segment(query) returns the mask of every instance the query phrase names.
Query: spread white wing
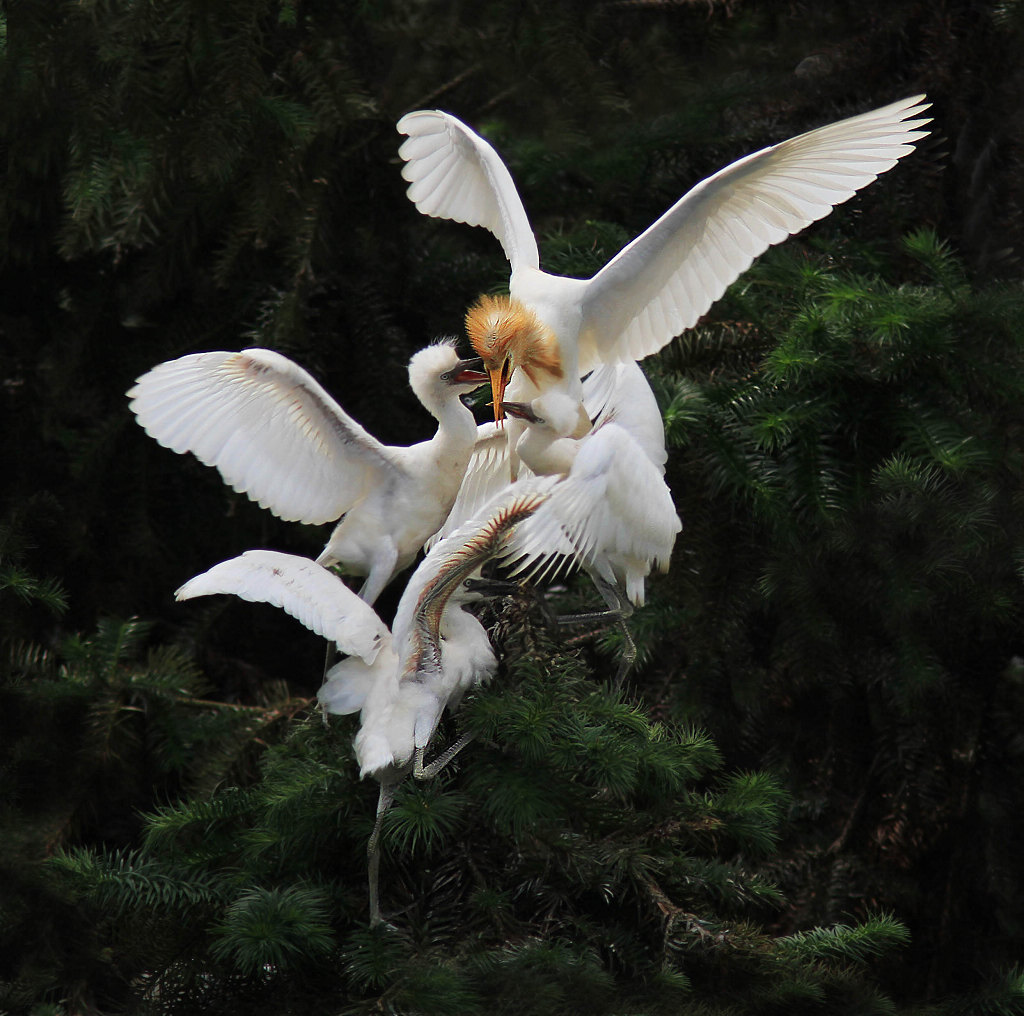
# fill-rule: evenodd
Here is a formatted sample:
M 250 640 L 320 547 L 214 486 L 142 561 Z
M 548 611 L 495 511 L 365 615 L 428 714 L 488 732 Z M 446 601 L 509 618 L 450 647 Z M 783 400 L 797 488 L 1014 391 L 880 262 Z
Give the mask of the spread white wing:
M 399 148 L 399 155 L 406 163 L 401 173 L 410 184 L 407 193 L 419 211 L 427 215 L 482 226 L 498 238 L 513 269 L 522 266 L 536 268 L 540 265 L 537 243 L 521 200 L 508 169 L 490 144 L 453 116 L 441 111 L 417 111 L 404 115 L 397 125 L 398 132 L 410 136 Z
M 565 554 L 567 545 L 578 561 L 599 571 L 611 582 L 615 578 L 607 572 L 606 557 L 616 556 L 667 565 L 676 536 L 682 527 L 660 470 L 643 454 L 629 434 L 615 423 L 607 423 L 583 440 L 570 472 L 555 485 L 543 505 L 517 528 L 513 541 L 515 553 L 523 558 L 515 570 L 529 574 L 542 574 L 553 553 Z
M 360 657 L 368 664 L 372 664 L 382 646 L 390 644 L 390 632 L 371 607 L 362 600 L 333 573 L 307 558 L 268 550 L 253 550 L 218 564 L 187 582 L 176 591 L 176 599 L 181 600 L 212 594 L 232 594 L 251 602 L 263 602 L 279 607 L 312 631 L 336 643 L 341 652 Z
M 918 117 L 930 106 L 918 95 L 806 133 L 740 159 L 694 187 L 593 277 L 584 293 L 579 358 L 581 372 L 603 360 L 643 358 L 664 346 L 671 338 L 694 324 L 761 252 L 821 218 L 893 166 L 928 132 L 919 129 L 931 119 Z
M 403 472 L 396 452 L 366 433 L 304 369 L 275 351 L 254 348 L 239 352 L 220 351 L 192 354 L 159 365 L 140 378 L 128 394 L 131 408 L 144 430 L 162 445 L 179 453 L 192 452 L 200 461 L 219 470 L 226 483 L 285 520 L 316 524 L 337 520 L 372 488 Z
M 737 161 L 697 185 L 597 273 L 581 293 L 579 281 L 543 275 L 529 279 L 530 299 L 551 308 L 582 299 L 582 321 L 578 342 L 579 371 L 585 373 L 604 361 L 643 359 L 697 321 L 759 254 L 819 219 L 891 168 L 929 131 L 919 129 L 931 120 L 919 116 L 929 107 L 923 96 L 916 96 L 800 135 Z M 425 111 L 407 114 L 399 123 L 399 130 L 412 136 L 400 148 L 411 199 L 423 213 L 484 226 L 500 239 L 513 270 L 539 267 L 536 242 L 509 172 L 489 144 L 448 113 Z

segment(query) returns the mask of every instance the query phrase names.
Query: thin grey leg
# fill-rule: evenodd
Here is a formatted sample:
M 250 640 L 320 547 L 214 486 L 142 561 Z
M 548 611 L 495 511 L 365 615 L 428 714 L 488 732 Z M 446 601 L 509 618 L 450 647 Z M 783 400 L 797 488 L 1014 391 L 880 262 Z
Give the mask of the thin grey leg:
M 588 573 L 607 606 L 607 610 L 558 617 L 559 624 L 589 623 L 614 621 L 622 633 L 624 641 L 624 645 L 615 681 L 617 685 L 622 682 L 636 660 L 637 648 L 626 621 L 632 614 L 634 609 L 625 592 L 596 573 L 588 569 Z
M 380 838 L 384 816 L 393 802 L 397 784 L 381 782 L 378 801 L 375 824 L 367 845 L 370 927 L 375 927 L 382 923 L 379 901 Z
M 475 735 L 471 733 L 467 733 L 444 751 L 429 764 L 424 765 L 425 748 L 416 748 L 413 772 L 414 779 L 425 780 L 432 779 L 446 767 L 473 739 Z

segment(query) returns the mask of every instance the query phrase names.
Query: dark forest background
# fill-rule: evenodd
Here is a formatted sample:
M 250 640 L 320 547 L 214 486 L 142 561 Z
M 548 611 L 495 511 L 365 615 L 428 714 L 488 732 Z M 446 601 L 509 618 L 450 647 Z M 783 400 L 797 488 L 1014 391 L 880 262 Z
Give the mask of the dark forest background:
M 1024 3 L 969 1 L 610 0 L 606 2 L 257 0 L 16 0 L 3 13 L 0 222 L 0 1010 L 38 1014 L 217 1013 L 1024 1013 L 1024 601 L 1021 149 Z M 671 565 L 633 621 L 642 658 L 624 688 L 614 688 L 615 633 L 552 639 L 524 598 L 487 608 L 502 670 L 442 731 L 481 734 L 444 778 L 402 794 L 386 826 L 382 885 L 393 928 L 366 929 L 365 852 L 377 787 L 357 781 L 348 719 L 324 726 L 310 704 L 322 674 L 323 642 L 274 609 L 233 601 L 175 604 L 172 591 L 194 574 L 254 546 L 316 555 L 328 531 L 282 523 L 224 486 L 216 472 L 159 447 L 134 424 L 123 393 L 150 366 L 191 351 L 267 345 L 299 361 L 380 439 L 411 444 L 433 430 L 405 383 L 407 357 L 436 336 L 458 334 L 468 303 L 507 284 L 507 264 L 489 233 L 421 217 L 404 195 L 394 122 L 409 109 L 443 107 L 487 135 L 511 166 L 552 272 L 587 276 L 696 182 L 736 158 L 802 131 L 922 91 L 932 100 L 933 133 L 914 154 L 831 216 L 762 258 L 693 330 L 644 363 L 666 414 L 672 488 L 684 525 Z M 577 582 L 562 597 L 583 604 L 594 596 Z M 402 582 L 378 604 L 389 620 Z

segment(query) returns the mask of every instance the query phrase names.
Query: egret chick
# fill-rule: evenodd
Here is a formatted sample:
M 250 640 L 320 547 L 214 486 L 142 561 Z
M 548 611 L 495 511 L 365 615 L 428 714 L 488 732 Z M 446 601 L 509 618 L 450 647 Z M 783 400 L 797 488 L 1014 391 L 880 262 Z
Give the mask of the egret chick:
M 504 403 L 506 413 L 528 425 L 515 450 L 534 472 L 557 475 L 561 478 L 537 513 L 518 528 L 515 537 L 515 551 L 524 555 L 515 571 L 540 578 L 550 570 L 567 541 L 573 557 L 587 572 L 607 605 L 607 610 L 600 614 L 573 616 L 563 622 L 614 617 L 623 632 L 626 646 L 619 672 L 620 680 L 635 660 L 636 648 L 626 622 L 636 606 L 644 605 L 646 579 L 654 566 L 667 572 L 676 536 L 683 528 L 664 478 L 664 462 L 656 462 L 626 427 L 610 418 L 581 440 L 570 437 L 575 407 L 572 397 L 556 390 L 527 403 Z
M 424 756 L 445 708 L 454 709 L 468 687 L 491 677 L 497 662 L 484 627 L 463 605 L 480 597 L 471 587 L 471 580 L 484 563 L 507 552 L 513 528 L 539 508 L 544 496 L 542 480 L 536 492 L 513 493 L 492 505 L 489 511 L 434 547 L 413 574 L 399 604 L 391 633 L 368 604 L 358 598 L 337 576 L 306 558 L 258 549 L 219 564 L 184 584 L 175 595 L 180 600 L 217 593 L 232 593 L 250 601 L 274 603 L 314 631 L 334 641 L 341 652 L 353 654 L 332 668 L 317 698 L 327 712 L 362 714 L 353 746 L 362 776 L 372 775 L 380 784 L 376 821 L 368 846 L 371 925 L 379 923 L 379 839 L 383 817 L 392 802 L 396 787 L 410 773 L 419 780 L 434 777 L 471 739 L 464 736 L 428 764 Z
M 612 420 L 626 429 L 658 470 L 663 474 L 667 457 L 663 419 L 651 388 L 638 362 L 629 360 L 603 365 L 592 372 L 583 380 L 583 413 L 587 428 L 581 432 L 579 425 L 580 410 L 576 408 L 572 436 L 583 437 L 594 428 Z M 511 451 L 504 426 L 489 422 L 478 427 L 478 439 L 454 504 L 442 528 L 428 542 L 428 546 L 453 532 L 460 524 L 473 517 L 489 502 L 509 485 Z M 520 463 L 520 479 L 533 475 L 528 465 L 523 469 Z M 503 423 L 507 426 L 519 420 L 511 416 Z
M 452 507 L 477 438 L 477 423 L 460 397 L 487 382 L 478 360 L 460 360 L 452 344 L 440 343 L 416 352 L 409 364 L 409 383 L 420 402 L 439 423 L 434 438 L 407 447 L 383 445 L 347 414 L 305 370 L 282 355 L 266 349 L 191 354 L 161 364 L 141 377 L 127 394 L 138 423 L 161 444 L 179 453 L 192 452 L 204 464 L 216 467 L 229 485 L 285 520 L 316 524 L 340 519 L 318 560 L 323 565 L 340 564 L 365 579 L 359 595 L 371 605 L 394 576 L 412 563 L 426 539 L 440 527 Z

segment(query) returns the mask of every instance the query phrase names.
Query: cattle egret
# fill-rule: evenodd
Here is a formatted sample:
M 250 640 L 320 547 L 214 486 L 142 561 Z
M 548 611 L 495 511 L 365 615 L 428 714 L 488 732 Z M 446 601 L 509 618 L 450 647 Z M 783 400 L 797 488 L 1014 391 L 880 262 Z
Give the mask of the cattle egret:
M 192 452 L 200 461 L 217 468 L 227 483 L 285 520 L 316 524 L 341 519 L 317 561 L 325 566 L 337 563 L 366 578 L 359 595 L 371 605 L 394 576 L 412 563 L 426 539 L 440 527 L 452 507 L 477 438 L 477 423 L 460 397 L 488 380 L 478 369 L 479 361 L 460 360 L 451 343 L 438 343 L 416 353 L 409 363 L 409 383 L 421 403 L 439 422 L 434 438 L 408 447 L 383 445 L 354 421 L 306 371 L 279 353 L 263 349 L 192 354 L 161 364 L 140 378 L 128 394 L 139 424 L 161 444 L 179 453 Z
M 232 593 L 250 601 L 276 604 L 315 632 L 335 642 L 340 652 L 351 655 L 331 669 L 317 697 L 326 712 L 345 714 L 360 711 L 360 726 L 353 745 L 361 776 L 372 775 L 380 784 L 376 821 L 368 846 L 371 925 L 381 922 L 378 887 L 380 827 L 398 784 L 410 771 L 417 780 L 434 777 L 471 739 L 465 735 L 427 765 L 424 756 L 444 710 L 455 708 L 467 688 L 490 677 L 497 662 L 484 627 L 463 605 L 481 597 L 472 587 L 472 579 L 487 561 L 506 554 L 514 528 L 542 504 L 550 480 L 537 480 L 532 491 L 510 491 L 489 506 L 489 510 L 434 547 L 412 575 L 400 601 L 391 633 L 372 609 L 332 573 L 309 559 L 258 549 L 219 564 L 184 584 L 175 595 L 180 600 L 218 593 Z
M 526 422 L 527 429 L 516 445 L 516 452 L 535 473 L 561 476 L 543 505 L 515 531 L 515 552 L 524 556 L 514 572 L 543 577 L 556 559 L 553 552 L 568 541 L 574 558 L 590 576 L 609 609 L 603 614 L 581 615 L 562 621 L 612 617 L 618 621 L 627 643 L 619 674 L 621 680 L 637 655 L 626 621 L 635 605 L 644 605 L 646 578 L 654 565 L 667 572 L 674 541 L 682 526 L 664 478 L 664 462 L 653 461 L 641 442 L 623 425 L 610 418 L 581 440 L 570 437 L 576 408 L 573 397 L 554 390 L 528 403 L 504 403 L 505 412 Z
M 441 111 L 412 111 L 398 122 L 398 131 L 409 136 L 399 149 L 410 198 L 422 213 L 485 227 L 499 239 L 511 267 L 510 297 L 484 297 L 467 313 L 466 329 L 490 376 L 496 420 L 500 418 L 502 400 L 526 402 L 553 387 L 580 399 L 579 378 L 601 363 L 646 357 L 696 322 L 760 253 L 819 219 L 895 165 L 927 133 L 924 96 L 915 96 L 811 131 L 742 158 L 695 186 L 588 281 L 558 276 L 540 270 L 538 246 L 511 175 L 493 148 L 458 119 Z M 520 432 L 513 427 L 507 440 L 514 444 Z

